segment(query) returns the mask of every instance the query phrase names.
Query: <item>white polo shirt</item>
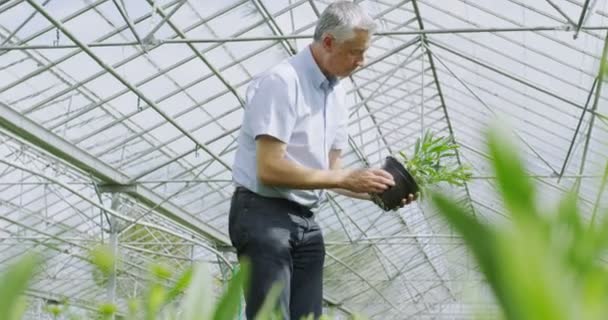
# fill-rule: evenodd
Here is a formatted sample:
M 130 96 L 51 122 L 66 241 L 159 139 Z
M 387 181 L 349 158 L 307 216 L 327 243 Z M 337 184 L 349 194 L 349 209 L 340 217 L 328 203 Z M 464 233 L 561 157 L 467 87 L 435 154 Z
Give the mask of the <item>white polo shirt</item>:
M 312 209 L 318 207 L 325 197 L 325 190 L 307 190 L 283 188 L 264 185 L 257 179 L 256 152 L 255 138 L 260 135 L 270 135 L 287 144 L 286 158 L 303 166 L 316 169 L 329 169 L 329 149 L 345 149 L 347 144 L 347 125 L 348 115 L 344 100 L 345 95 L 336 78 L 328 79 L 322 72 L 312 56 L 311 48 L 308 46 L 297 54 L 253 79 L 247 90 L 245 110 L 242 125 L 238 139 L 238 146 L 233 167 L 233 182 L 263 196 L 285 198 L 299 203 Z

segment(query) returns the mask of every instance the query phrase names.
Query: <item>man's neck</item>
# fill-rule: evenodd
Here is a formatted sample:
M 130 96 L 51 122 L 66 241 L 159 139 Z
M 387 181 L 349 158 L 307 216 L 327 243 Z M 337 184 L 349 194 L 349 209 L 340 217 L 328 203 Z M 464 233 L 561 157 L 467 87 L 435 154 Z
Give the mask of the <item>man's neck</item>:
M 325 76 L 325 77 L 329 79 L 333 76 L 327 71 L 322 62 L 323 62 L 322 55 L 323 57 L 323 53 L 322 51 L 323 49 L 319 43 L 313 42 L 310 46 L 311 53 L 315 62 L 318 66 L 321 71 Z

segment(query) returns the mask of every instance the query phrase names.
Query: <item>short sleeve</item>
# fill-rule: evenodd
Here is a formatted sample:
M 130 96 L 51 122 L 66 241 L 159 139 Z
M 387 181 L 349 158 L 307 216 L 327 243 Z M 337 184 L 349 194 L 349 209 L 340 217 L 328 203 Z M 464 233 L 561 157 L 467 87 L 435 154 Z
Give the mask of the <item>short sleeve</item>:
M 290 93 L 290 88 L 287 82 L 277 74 L 269 74 L 258 80 L 258 82 L 251 87 L 247 95 L 248 99 L 245 112 L 245 120 L 252 136 L 256 138 L 261 135 L 269 135 L 278 139 L 285 143 L 289 142 L 292 133 L 296 122 L 295 102 Z

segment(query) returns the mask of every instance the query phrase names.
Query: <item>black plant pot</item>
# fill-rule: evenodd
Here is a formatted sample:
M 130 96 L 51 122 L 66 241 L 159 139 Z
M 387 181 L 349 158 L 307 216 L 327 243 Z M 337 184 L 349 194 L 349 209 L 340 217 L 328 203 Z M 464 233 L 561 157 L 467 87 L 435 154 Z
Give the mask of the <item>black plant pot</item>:
M 382 194 L 371 195 L 375 197 L 375 202 L 386 211 L 390 211 L 399 207 L 404 199 L 410 194 L 415 194 L 419 191 L 419 187 L 410 173 L 406 169 L 401 162 L 391 156 L 386 157 L 385 162 L 381 168 L 388 172 L 393 176 L 395 185 L 386 190 Z

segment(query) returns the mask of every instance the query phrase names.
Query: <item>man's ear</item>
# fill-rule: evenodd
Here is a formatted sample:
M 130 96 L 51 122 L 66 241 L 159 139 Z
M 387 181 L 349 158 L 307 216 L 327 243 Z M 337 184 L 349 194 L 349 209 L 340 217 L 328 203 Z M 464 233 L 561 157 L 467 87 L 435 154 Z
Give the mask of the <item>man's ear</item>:
M 332 51 L 333 48 L 335 44 L 335 40 L 331 34 L 325 33 L 323 36 L 322 41 L 323 47 L 328 51 Z

